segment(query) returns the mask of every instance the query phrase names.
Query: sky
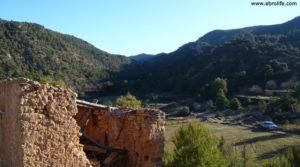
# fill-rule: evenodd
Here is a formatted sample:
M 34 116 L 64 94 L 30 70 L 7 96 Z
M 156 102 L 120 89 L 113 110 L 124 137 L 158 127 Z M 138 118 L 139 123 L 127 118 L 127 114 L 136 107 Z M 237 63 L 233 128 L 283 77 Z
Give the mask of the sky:
M 300 0 L 290 0 L 298 3 L 298 6 L 251 6 L 250 2 L 268 2 L 265 0 L 85 0 L 0 0 L 0 18 L 6 20 L 23 21 L 37 23 L 42 25 L 47 28 L 61 33 L 73 35 L 86 41 L 92 44 L 96 47 L 107 52 L 129 56 L 142 53 L 155 54 L 163 52 L 167 53 L 175 50 L 185 43 L 194 41 L 208 32 L 217 29 L 230 29 L 256 25 L 266 25 L 282 23 L 292 19 L 300 14 Z

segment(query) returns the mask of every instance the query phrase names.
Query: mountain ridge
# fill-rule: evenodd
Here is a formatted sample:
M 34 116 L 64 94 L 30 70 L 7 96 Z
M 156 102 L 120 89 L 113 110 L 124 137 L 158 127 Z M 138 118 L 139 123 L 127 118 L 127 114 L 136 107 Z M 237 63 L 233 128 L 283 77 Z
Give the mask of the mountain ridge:
M 300 65 L 300 16 L 281 24 L 265 26 L 256 26 L 232 30 L 226 30 L 225 33 L 230 33 L 227 40 L 220 40 L 220 43 L 210 43 L 201 37 L 202 40 L 188 43 L 180 47 L 175 51 L 161 56 L 157 56 L 149 61 L 141 62 L 136 64 L 122 73 L 121 78 L 128 80 L 131 86 L 127 85 L 130 91 L 145 92 L 173 92 L 188 94 L 197 94 L 208 85 L 211 83 L 214 78 L 220 77 L 227 78 L 230 85 L 231 93 L 243 93 L 255 85 L 264 88 L 267 82 L 273 80 L 278 85 L 286 85 L 286 82 L 294 82 L 299 79 L 297 71 Z M 219 33 L 214 35 L 223 39 L 223 31 L 220 37 Z M 254 33 L 238 33 L 242 31 L 245 32 L 256 32 Z M 213 31 L 208 34 L 217 32 Z
M 48 29 L 41 25 L 34 23 L 10 21 L 0 20 L 0 53 L 1 57 L 0 62 L 0 79 L 11 77 L 26 77 L 38 80 L 44 76 L 48 76 L 54 80 L 62 80 L 76 87 L 81 87 L 83 83 L 102 79 L 108 77 L 121 70 L 126 64 L 130 64 L 131 60 L 124 56 L 111 54 L 97 48 L 88 42 L 71 35 L 64 34 Z
M 248 26 L 243 28 L 238 28 L 225 30 L 217 29 L 209 32 L 200 37 L 195 41 L 193 42 L 189 42 L 188 44 L 184 44 L 183 46 L 179 47 L 179 49 L 185 47 L 185 45 L 187 45 L 187 47 L 192 48 L 191 51 L 193 51 L 198 54 L 199 52 L 198 48 L 199 49 L 196 45 L 198 45 L 204 42 L 206 43 L 213 44 L 219 44 L 223 42 L 227 41 L 233 38 L 237 35 L 243 34 L 250 35 L 258 35 L 267 34 L 274 35 L 279 34 L 284 30 L 285 32 L 291 26 L 295 28 L 293 29 L 288 30 L 289 31 L 296 30 L 294 29 L 300 28 L 300 16 L 298 16 L 293 19 L 283 23 L 271 25 L 270 25 Z M 175 52 L 178 50 L 174 51 Z

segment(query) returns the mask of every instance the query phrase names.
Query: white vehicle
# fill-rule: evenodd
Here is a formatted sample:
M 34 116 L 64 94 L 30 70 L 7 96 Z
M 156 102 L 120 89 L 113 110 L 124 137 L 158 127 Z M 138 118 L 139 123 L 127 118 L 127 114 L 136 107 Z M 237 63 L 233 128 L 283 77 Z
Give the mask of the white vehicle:
M 261 123 L 261 127 L 268 130 L 273 130 L 278 129 L 278 126 L 271 121 L 264 121 Z

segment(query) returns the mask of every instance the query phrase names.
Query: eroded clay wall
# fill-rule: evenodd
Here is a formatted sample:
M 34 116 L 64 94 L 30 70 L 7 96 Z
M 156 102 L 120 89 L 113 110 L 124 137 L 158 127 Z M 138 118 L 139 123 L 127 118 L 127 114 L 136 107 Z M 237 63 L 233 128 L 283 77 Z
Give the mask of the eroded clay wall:
M 0 166 L 29 167 L 43 167 L 47 166 L 56 167 L 84 167 L 91 166 L 83 151 L 82 147 L 79 143 L 79 128 L 73 117 L 77 112 L 76 101 L 76 94 L 68 90 L 63 89 L 40 84 L 26 79 L 17 79 L 9 81 L 4 81 L 0 83 L 0 109 L 5 113 L 0 115 Z
M 89 108 L 82 106 L 78 106 L 79 113 L 75 116 L 79 123 L 82 127 L 91 110 L 92 114 L 85 130 L 88 135 L 95 139 L 100 143 L 107 146 L 128 150 L 129 158 L 129 167 L 161 167 L 164 148 L 164 118 L 165 116 L 163 112 L 156 110 L 146 109 L 132 110 L 120 109 L 94 108 Z

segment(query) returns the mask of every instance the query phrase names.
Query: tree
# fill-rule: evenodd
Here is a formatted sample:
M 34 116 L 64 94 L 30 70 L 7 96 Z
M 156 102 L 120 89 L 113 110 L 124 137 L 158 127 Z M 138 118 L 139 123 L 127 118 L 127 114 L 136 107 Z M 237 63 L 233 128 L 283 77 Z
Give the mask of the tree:
M 141 106 L 141 101 L 137 100 L 135 96 L 131 95 L 129 92 L 125 95 L 127 96 L 121 96 L 116 99 L 115 102 L 113 102 L 114 105 L 122 107 L 127 107 L 140 108 Z
M 216 100 L 217 98 L 218 93 L 220 89 L 223 90 L 224 93 L 226 94 L 228 90 L 227 86 L 227 82 L 226 79 L 222 78 L 219 78 L 219 77 L 215 79 L 208 88 L 209 88 L 208 94 L 209 96 L 207 97 L 213 100 Z
M 218 91 L 216 102 L 216 109 L 219 110 L 223 110 L 229 106 L 229 101 L 225 95 L 224 91 L 221 89 Z
M 271 65 L 267 64 L 263 67 L 263 75 L 266 76 L 272 76 L 274 74 L 274 70 Z
M 277 101 L 279 105 L 281 110 L 284 112 L 296 112 L 298 108 L 297 105 L 298 107 L 297 103 L 298 103 L 297 99 L 296 99 L 293 97 L 289 95 L 285 95 L 281 97 L 279 97 L 281 98 Z
M 241 109 L 241 105 L 240 101 L 236 98 L 233 98 L 230 103 L 230 108 L 234 110 L 238 110 Z
M 219 142 L 218 139 L 210 135 L 206 129 L 198 122 L 194 121 L 196 122 L 192 122 L 178 130 L 172 140 L 175 146 L 174 152 L 171 154 L 165 155 L 169 158 L 166 161 L 166 167 L 213 167 L 228 166 L 228 161 L 224 157 L 218 146 Z
M 258 103 L 259 111 L 260 113 L 264 113 L 266 111 L 267 105 L 265 101 L 264 100 L 260 100 Z
M 227 86 L 227 82 L 226 79 L 222 78 L 218 78 L 220 77 L 216 78 L 213 82 L 211 86 L 211 95 L 214 100 L 217 98 L 217 93 L 218 95 L 219 90 L 223 90 L 224 94 L 226 94 L 228 90 Z
M 283 62 L 279 62 L 277 59 L 273 59 L 269 61 L 269 62 L 273 68 L 276 74 L 283 74 L 289 72 L 289 68 L 287 63 Z

